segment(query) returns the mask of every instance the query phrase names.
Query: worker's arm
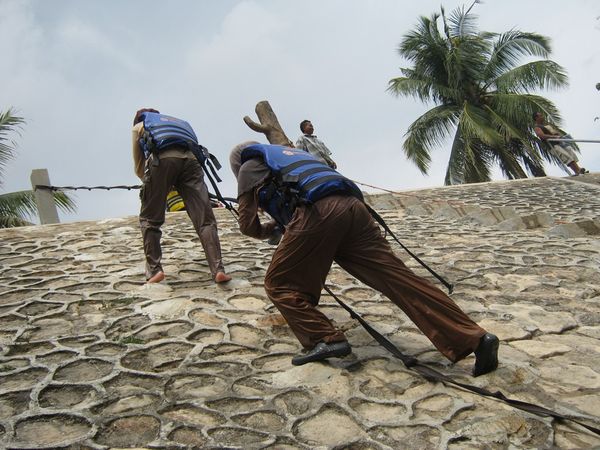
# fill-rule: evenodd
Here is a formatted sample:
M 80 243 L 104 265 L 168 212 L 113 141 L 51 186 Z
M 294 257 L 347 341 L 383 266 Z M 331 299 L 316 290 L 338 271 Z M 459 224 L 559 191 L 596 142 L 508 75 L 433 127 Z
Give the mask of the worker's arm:
M 560 137 L 560 135 L 548 134 L 544 133 L 541 127 L 537 126 L 534 129 L 534 131 L 539 138 L 543 140 L 547 140 L 549 139 L 556 138 Z
M 139 139 L 143 129 L 143 122 L 140 122 L 134 126 L 132 130 L 132 150 L 134 166 L 134 171 L 136 175 L 143 181 L 145 165 L 145 159 L 144 154 L 139 144 Z
M 240 230 L 244 235 L 259 239 L 267 239 L 272 235 L 277 224 L 273 221 L 262 224 L 258 215 L 259 208 L 256 190 L 252 190 L 240 195 L 238 199 L 238 211 L 239 215 L 238 219 Z

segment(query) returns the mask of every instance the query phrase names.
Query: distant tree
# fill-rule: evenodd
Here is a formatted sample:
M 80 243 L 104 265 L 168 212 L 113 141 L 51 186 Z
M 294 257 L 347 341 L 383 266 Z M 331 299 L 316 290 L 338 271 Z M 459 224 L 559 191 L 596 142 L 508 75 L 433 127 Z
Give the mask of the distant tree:
M 548 99 L 529 93 L 534 90 L 567 86 L 567 77 L 563 68 L 547 58 L 551 51 L 548 38 L 537 34 L 512 30 L 501 34 L 477 31 L 475 16 L 470 12 L 476 1 L 466 10 L 462 6 L 446 17 L 443 7 L 440 14 L 420 18 L 415 29 L 404 35 L 398 49 L 399 54 L 412 63 L 412 67 L 400 69 L 403 76 L 391 79 L 387 90 L 398 96 L 408 96 L 436 105 L 411 124 L 406 134 L 403 149 L 407 157 L 425 174 L 429 169 L 432 150 L 454 133 L 444 184 L 456 184 L 489 181 L 492 167 L 497 164 L 508 179 L 527 177 L 527 173 L 537 176 L 544 175 L 543 158 L 554 163 L 560 163 L 542 147 L 532 131 L 532 113 L 540 110 L 554 123 L 561 123 L 557 108 Z M 523 57 L 538 57 L 545 58 L 517 65 Z
M 0 194 L 0 228 L 7 228 L 32 224 L 27 220 L 38 213 L 33 191 L 29 190 Z M 10 139 L 11 135 L 18 134 L 22 126 L 25 122 L 23 118 L 15 115 L 10 108 L 6 112 L 0 112 L 0 187 L 3 185 L 4 171 L 9 161 L 15 158 L 16 154 L 16 145 L 14 141 Z M 76 207 L 74 200 L 62 192 L 58 192 L 54 194 L 55 202 L 60 209 L 67 212 L 74 212 Z

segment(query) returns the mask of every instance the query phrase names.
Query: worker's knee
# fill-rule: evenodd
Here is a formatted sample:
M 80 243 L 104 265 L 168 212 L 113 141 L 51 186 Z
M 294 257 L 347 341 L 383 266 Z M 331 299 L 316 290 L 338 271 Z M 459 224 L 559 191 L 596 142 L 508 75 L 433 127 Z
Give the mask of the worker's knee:
M 269 270 L 265 276 L 264 285 L 265 291 L 268 297 L 273 301 L 280 286 L 276 281 L 276 279 Z

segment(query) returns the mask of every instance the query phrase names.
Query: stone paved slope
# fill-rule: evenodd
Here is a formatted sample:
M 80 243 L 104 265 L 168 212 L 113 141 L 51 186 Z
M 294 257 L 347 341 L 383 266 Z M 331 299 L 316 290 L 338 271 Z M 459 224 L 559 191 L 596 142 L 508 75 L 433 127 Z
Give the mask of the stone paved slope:
M 192 226 L 184 213 L 169 213 L 163 236 L 166 283 L 144 286 L 141 243 L 136 217 L 112 220 L 0 230 L 0 448 L 262 448 L 285 449 L 334 448 L 371 449 L 424 448 L 588 448 L 600 446 L 600 439 L 577 426 L 556 423 L 450 387 L 427 382 L 395 360 L 326 295 L 321 298 L 322 309 L 345 330 L 355 352 L 349 357 L 294 368 L 289 361 L 299 346 L 265 296 L 262 281 L 273 247 L 241 236 L 231 215 L 220 209 L 218 216 L 226 265 L 236 280 L 224 288 L 213 284 Z M 501 367 L 494 373 L 473 380 L 469 375 L 473 357 L 451 366 L 434 349 L 395 305 L 334 266 L 327 283 L 372 324 L 403 349 L 458 379 L 566 413 L 600 419 L 600 244 L 593 225 L 600 219 L 600 201 L 596 174 L 573 179 L 538 179 L 408 192 L 369 198 L 406 245 L 457 285 L 453 298 L 475 319 L 501 338 Z M 551 230 L 587 220 L 577 237 Z M 517 225 L 518 219 L 535 213 L 546 215 L 524 227 Z M 420 274 L 428 275 L 398 249 L 398 253 Z

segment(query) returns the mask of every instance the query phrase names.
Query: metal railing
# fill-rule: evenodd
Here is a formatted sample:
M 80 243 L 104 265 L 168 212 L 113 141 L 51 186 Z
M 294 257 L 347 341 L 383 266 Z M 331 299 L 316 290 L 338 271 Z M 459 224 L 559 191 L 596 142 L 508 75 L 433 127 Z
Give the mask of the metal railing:
M 579 139 L 561 138 L 557 138 L 555 139 L 547 139 L 547 141 L 552 142 L 566 142 L 585 143 L 600 143 L 600 140 L 591 140 Z

